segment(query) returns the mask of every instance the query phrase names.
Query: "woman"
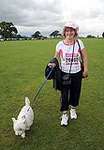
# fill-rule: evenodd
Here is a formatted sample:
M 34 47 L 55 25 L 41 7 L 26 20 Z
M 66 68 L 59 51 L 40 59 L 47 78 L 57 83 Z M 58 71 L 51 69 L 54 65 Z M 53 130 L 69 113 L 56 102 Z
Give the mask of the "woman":
M 78 27 L 75 23 L 69 22 L 65 24 L 63 31 L 64 39 L 61 41 L 56 45 L 56 50 L 55 55 L 54 57 L 58 59 L 60 63 L 60 68 L 62 72 L 62 80 L 61 99 L 61 109 L 60 109 L 62 113 L 61 122 L 61 126 L 67 126 L 69 118 L 68 111 L 70 105 L 70 118 L 73 119 L 77 119 L 77 116 L 76 109 L 79 104 L 79 100 L 81 89 L 81 85 L 82 77 L 87 78 L 88 74 L 88 66 L 87 53 L 83 43 L 80 39 L 77 38 L 78 34 Z M 47 65 L 51 66 L 55 66 L 55 64 L 54 63 L 50 63 Z M 82 69 L 81 60 L 83 60 L 83 71 Z

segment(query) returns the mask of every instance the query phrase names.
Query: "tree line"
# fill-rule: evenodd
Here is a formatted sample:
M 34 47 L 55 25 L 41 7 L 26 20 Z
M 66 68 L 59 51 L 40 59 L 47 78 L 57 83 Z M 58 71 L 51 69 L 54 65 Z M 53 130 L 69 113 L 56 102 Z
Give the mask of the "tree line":
M 18 30 L 17 29 L 12 22 L 8 22 L 2 21 L 4 22 L 0 22 L 0 34 L 1 38 L 5 39 L 8 38 L 22 38 L 23 36 L 22 37 L 19 33 L 18 35 Z M 46 37 L 42 35 L 40 31 L 38 31 L 34 32 L 31 36 L 31 38 L 42 39 L 46 38 Z M 53 32 L 48 36 L 55 37 L 61 36 L 61 35 L 58 30 L 57 30 Z
M 0 37 L 4 39 L 9 38 L 22 38 L 23 36 L 22 37 L 19 33 L 18 35 L 18 30 L 17 29 L 12 22 L 8 22 L 2 21 L 4 22 L 0 22 Z M 31 36 L 31 38 L 40 39 L 44 39 L 48 37 L 43 36 L 40 31 L 38 31 L 34 32 Z M 58 30 L 53 31 L 50 35 L 49 33 L 49 36 L 54 38 L 57 37 L 62 37 L 62 36 Z M 90 35 L 86 36 L 89 38 L 93 38 L 92 37 L 94 38 L 94 36 Z M 103 31 L 102 36 L 104 39 L 104 33 Z

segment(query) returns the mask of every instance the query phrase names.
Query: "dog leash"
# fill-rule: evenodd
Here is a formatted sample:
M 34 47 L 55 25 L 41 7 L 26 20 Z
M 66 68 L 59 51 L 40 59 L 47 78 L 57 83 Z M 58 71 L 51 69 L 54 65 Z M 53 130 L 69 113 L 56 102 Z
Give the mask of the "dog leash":
M 33 99 L 31 107 L 32 106 L 33 107 L 38 96 L 40 92 L 43 88 L 46 83 L 47 83 L 48 79 L 50 76 L 54 68 L 55 67 L 51 67 L 51 69 L 49 73 L 45 79 L 42 83 L 37 90 L 36 95 L 35 93 L 35 97 L 34 95 L 33 98 L 31 99 Z
M 34 103 L 36 100 L 40 92 L 46 83 L 47 83 L 48 79 L 50 76 L 54 68 L 55 67 L 51 67 L 51 69 L 49 73 L 45 79 L 39 87 L 35 95 L 36 96 L 32 96 L 34 97 L 32 98 L 33 100 L 31 104 L 32 108 L 33 107 L 35 103 Z M 17 116 L 20 109 L 20 108 L 15 112 L 15 116 Z M 14 115 L 13 114 L 13 116 L 14 116 Z

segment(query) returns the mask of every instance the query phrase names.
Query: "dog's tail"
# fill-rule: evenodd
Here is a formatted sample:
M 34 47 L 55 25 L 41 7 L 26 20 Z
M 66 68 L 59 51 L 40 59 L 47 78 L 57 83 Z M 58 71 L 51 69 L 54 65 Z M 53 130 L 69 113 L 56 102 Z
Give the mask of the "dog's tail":
M 28 97 L 25 97 L 25 105 L 30 105 L 30 101 Z

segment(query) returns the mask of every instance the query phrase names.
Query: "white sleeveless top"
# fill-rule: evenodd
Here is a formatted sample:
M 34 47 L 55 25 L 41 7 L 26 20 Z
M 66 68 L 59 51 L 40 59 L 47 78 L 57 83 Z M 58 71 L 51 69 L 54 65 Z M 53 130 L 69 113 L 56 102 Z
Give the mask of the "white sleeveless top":
M 80 64 L 81 58 L 80 51 L 81 50 L 85 47 L 84 46 L 83 42 L 79 39 L 78 38 L 78 43 L 76 40 L 74 47 L 74 55 L 73 52 L 73 45 L 68 45 L 66 44 L 62 41 L 59 42 L 56 46 L 56 50 L 59 54 L 60 60 L 61 60 L 60 64 L 60 68 L 63 72 L 68 73 L 69 73 L 69 69 L 71 74 L 72 72 L 72 74 L 75 73 L 79 72 L 81 69 L 81 62 Z M 72 61 L 71 71 L 70 69 L 71 61 Z M 73 55 L 73 61 L 70 59 L 72 59 L 72 53 Z M 80 44 L 80 49 L 79 51 L 79 46 Z M 79 45 L 78 44 L 79 41 Z

